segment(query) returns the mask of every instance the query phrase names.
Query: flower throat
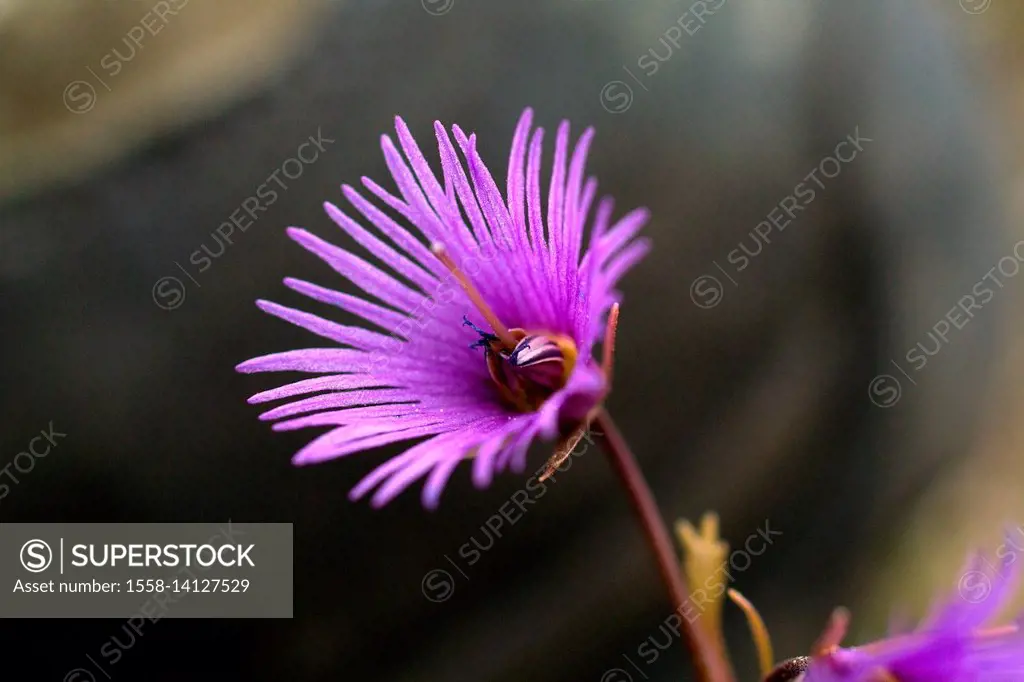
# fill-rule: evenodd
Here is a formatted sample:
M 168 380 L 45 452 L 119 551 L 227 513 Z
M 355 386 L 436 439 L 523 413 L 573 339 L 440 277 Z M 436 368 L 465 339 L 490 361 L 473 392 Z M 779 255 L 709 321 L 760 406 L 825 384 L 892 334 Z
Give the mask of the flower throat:
M 527 331 L 523 329 L 505 327 L 447 253 L 440 245 L 434 245 L 431 250 L 451 272 L 482 316 L 495 332 L 487 332 L 474 324 L 464 315 L 463 324 L 471 327 L 481 336 L 470 348 L 483 347 L 488 370 L 503 402 L 519 412 L 534 412 L 555 392 L 564 387 L 577 362 L 577 349 L 574 341 L 566 335 Z

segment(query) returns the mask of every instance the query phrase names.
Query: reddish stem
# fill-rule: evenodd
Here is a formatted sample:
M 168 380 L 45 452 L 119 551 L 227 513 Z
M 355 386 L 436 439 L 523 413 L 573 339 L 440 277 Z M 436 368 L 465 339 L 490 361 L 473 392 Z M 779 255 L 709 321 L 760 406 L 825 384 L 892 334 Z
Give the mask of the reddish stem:
M 662 578 L 666 585 L 675 608 L 681 616 L 690 597 L 689 590 L 683 578 L 681 565 L 667 528 L 662 518 L 650 488 L 629 447 L 608 413 L 602 408 L 594 420 L 603 436 L 605 447 L 612 465 L 625 487 L 649 543 L 654 552 Z M 682 617 L 683 640 L 696 666 L 699 678 L 704 682 L 735 682 L 730 665 L 703 629 L 696 627 L 687 617 Z

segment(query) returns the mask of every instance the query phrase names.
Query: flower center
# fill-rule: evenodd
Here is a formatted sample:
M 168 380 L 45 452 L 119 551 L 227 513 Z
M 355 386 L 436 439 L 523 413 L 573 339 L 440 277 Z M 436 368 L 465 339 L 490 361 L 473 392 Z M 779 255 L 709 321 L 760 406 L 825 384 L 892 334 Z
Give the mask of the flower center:
M 514 409 L 523 412 L 535 412 L 550 395 L 565 385 L 575 366 L 577 358 L 577 349 L 574 341 L 568 336 L 543 332 L 531 333 L 519 328 L 508 329 L 492 310 L 478 290 L 441 245 L 436 243 L 431 246 L 432 252 L 449 270 L 481 315 L 493 329 L 493 333 L 486 332 L 475 325 L 464 316 L 464 324 L 473 327 L 481 336 L 471 347 L 483 347 L 489 372 L 504 402 Z
M 482 337 L 470 347 L 483 347 L 489 372 L 503 401 L 512 408 L 522 412 L 536 411 L 548 397 L 565 385 L 575 366 L 577 358 L 577 350 L 574 341 L 565 335 L 542 333 L 529 333 L 519 327 L 508 330 L 510 341 L 506 343 L 496 335 L 486 332 L 464 317 L 464 324 L 472 327 Z

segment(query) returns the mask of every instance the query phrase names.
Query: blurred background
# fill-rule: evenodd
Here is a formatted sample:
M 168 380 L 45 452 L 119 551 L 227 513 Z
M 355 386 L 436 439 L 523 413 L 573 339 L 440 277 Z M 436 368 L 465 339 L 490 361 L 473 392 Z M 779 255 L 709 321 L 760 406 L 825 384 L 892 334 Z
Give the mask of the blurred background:
M 6 464 L 48 425 L 68 435 L 0 500 L 0 521 L 281 521 L 295 524 L 295 617 L 277 621 L 158 621 L 102 673 L 118 680 L 641 680 L 693 679 L 678 643 L 651 660 L 637 654 L 670 613 L 654 564 L 604 457 L 593 448 L 471 566 L 448 564 L 466 542 L 489 542 L 482 526 L 524 482 L 507 474 L 486 491 L 474 491 L 464 466 L 432 514 L 410 492 L 379 512 L 345 499 L 348 489 L 396 447 L 302 469 L 288 463 L 309 433 L 272 433 L 244 399 L 281 378 L 237 375 L 233 366 L 254 355 L 309 345 L 310 335 L 259 313 L 255 298 L 301 305 L 280 281 L 290 275 L 341 289 L 341 279 L 284 237 L 285 226 L 300 225 L 338 244 L 350 245 L 320 208 L 365 174 L 391 187 L 378 143 L 400 113 L 427 148 L 435 118 L 474 131 L 494 174 L 502 177 L 515 120 L 527 104 L 549 130 L 563 118 L 598 131 L 589 166 L 622 213 L 638 204 L 651 208 L 655 251 L 626 280 L 612 412 L 640 458 L 668 520 L 719 511 L 724 536 L 738 546 L 768 523 L 778 535 L 770 549 L 733 572 L 736 586 L 761 608 L 782 658 L 806 652 L 835 604 L 853 609 L 853 641 L 882 635 L 893 610 L 917 616 L 936 593 L 954 588 L 967 549 L 997 546 L 1006 527 L 1024 539 L 1023 329 L 1020 322 L 1024 149 L 1016 123 L 1024 113 L 1020 44 L 1024 10 L 1010 0 L 811 2 L 807 0 L 475 0 L 0 0 L 0 320 L 0 464 Z M 13 680 L 62 680 L 122 632 L 123 621 L 6 621 L 2 624 Z M 275 175 L 286 185 L 254 223 L 225 242 L 214 231 Z M 741 681 L 756 679 L 755 659 L 741 616 L 727 608 L 725 623 Z M 450 570 L 455 582 L 443 602 L 424 598 L 423 579 L 434 569 Z M 293 161 L 311 135 L 321 145 L 313 163 Z M 787 199 L 803 207 L 787 225 L 779 221 Z

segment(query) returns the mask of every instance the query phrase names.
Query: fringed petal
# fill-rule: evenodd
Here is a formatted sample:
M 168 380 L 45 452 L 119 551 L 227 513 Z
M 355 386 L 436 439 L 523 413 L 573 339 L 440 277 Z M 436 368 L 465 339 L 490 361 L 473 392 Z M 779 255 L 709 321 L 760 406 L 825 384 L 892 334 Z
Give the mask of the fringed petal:
M 276 431 L 331 427 L 295 455 L 295 464 L 314 463 L 389 444 L 427 438 L 373 470 L 351 492 L 353 500 L 371 493 L 373 506 L 385 504 L 418 479 L 426 479 L 421 494 L 424 507 L 436 507 L 445 486 L 463 459 L 472 458 L 472 482 L 484 488 L 500 470 L 525 471 L 530 442 L 539 437 L 553 443 L 566 426 L 583 419 L 605 396 L 605 379 L 590 356 L 601 337 L 600 319 L 619 294 L 615 288 L 620 277 L 647 253 L 648 242 L 636 236 L 648 217 L 645 210 L 632 211 L 611 228 L 612 200 L 598 200 L 596 179 L 586 177 L 585 166 L 594 133 L 589 127 L 571 146 L 569 123 L 558 125 L 550 181 L 545 198 L 541 189 L 543 129 L 533 127 L 533 112 L 527 108 L 517 122 L 510 151 L 504 196 L 477 150 L 476 136 L 435 123 L 441 175 L 439 179 L 402 118 L 395 118 L 396 142 L 382 135 L 381 150 L 396 187 L 395 193 L 364 177 L 368 198 L 346 184 L 340 189 L 358 215 L 325 203 L 327 215 L 377 261 L 369 262 L 298 227 L 287 234 L 377 301 L 289 278 L 284 284 L 302 295 L 353 314 L 381 331 L 345 325 L 276 303 L 259 300 L 261 310 L 345 347 L 296 350 L 257 357 L 237 365 L 240 372 L 291 371 L 324 374 L 252 395 L 251 404 L 289 400 L 262 413 Z M 449 267 L 457 268 L 491 310 L 486 319 L 535 333 L 566 334 L 580 354 L 566 385 L 545 399 L 534 412 L 515 412 L 502 401 L 490 375 L 477 333 L 461 324 L 468 314 L 487 333 L 488 320 L 483 320 Z M 594 203 L 598 202 L 586 253 L 580 253 Z M 444 263 L 427 245 L 443 245 Z M 391 214 L 370 202 L 375 197 Z

